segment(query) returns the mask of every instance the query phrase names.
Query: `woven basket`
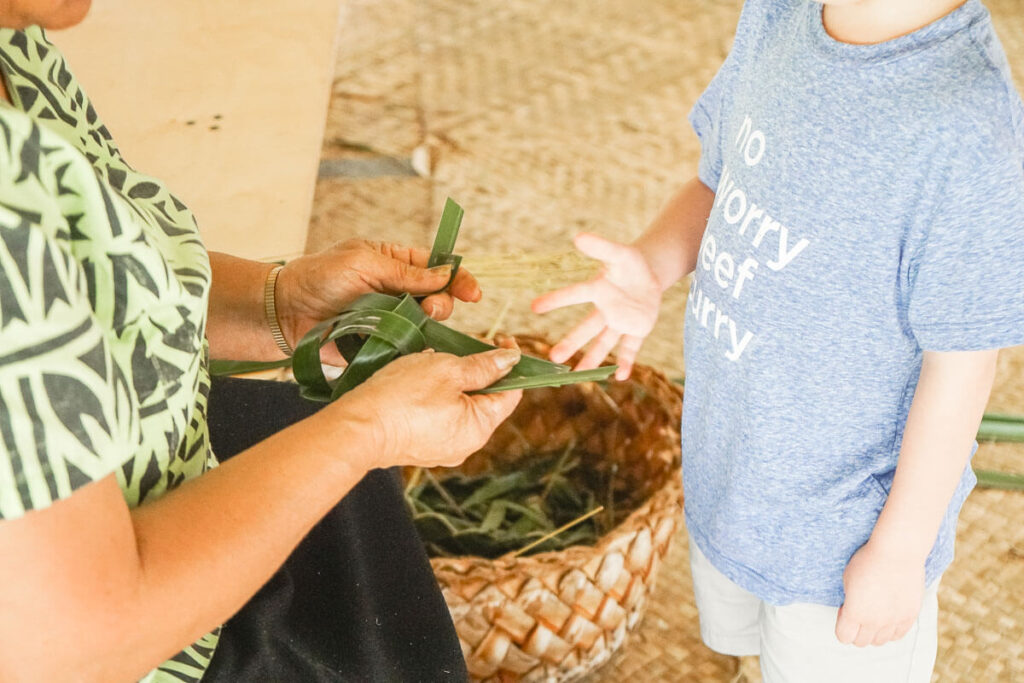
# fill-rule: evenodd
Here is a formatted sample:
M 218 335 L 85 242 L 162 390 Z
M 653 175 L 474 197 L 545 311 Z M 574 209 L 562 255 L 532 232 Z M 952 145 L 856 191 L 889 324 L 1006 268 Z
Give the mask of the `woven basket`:
M 571 681 L 604 664 L 641 620 L 662 559 L 681 520 L 682 496 L 679 465 L 681 389 L 652 368 L 638 365 L 630 382 L 613 382 L 606 388 L 591 384 L 526 391 L 522 403 L 482 450 L 467 460 L 458 470 L 470 475 L 493 469 L 506 469 L 527 453 L 563 449 L 571 440 L 590 457 L 601 457 L 617 465 L 616 486 L 628 487 L 639 506 L 594 547 L 574 546 L 561 551 L 516 558 L 507 555 L 494 560 L 475 557 L 437 558 L 430 560 L 452 615 L 471 677 L 484 681 Z M 545 356 L 550 346 L 535 338 L 518 338 L 525 352 Z

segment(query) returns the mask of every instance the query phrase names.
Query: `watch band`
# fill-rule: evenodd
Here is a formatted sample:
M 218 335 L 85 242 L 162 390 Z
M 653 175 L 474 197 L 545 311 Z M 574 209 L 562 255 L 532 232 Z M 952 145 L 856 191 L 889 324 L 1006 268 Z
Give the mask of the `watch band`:
M 284 266 L 278 265 L 270 270 L 264 283 L 264 313 L 273 338 L 278 348 L 288 357 L 293 356 L 293 350 L 285 338 L 280 326 L 276 310 L 275 292 L 277 279 Z

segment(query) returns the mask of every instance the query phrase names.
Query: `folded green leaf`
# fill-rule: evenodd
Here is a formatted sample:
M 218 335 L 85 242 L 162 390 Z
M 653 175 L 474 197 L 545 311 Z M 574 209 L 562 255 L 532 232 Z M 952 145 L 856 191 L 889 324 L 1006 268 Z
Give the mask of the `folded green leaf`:
M 376 328 L 333 386 L 330 400 L 335 400 L 367 379 L 374 373 L 399 355 L 417 352 L 425 348 L 425 340 L 419 327 L 426 318 L 416 300 L 407 294 L 395 308 L 393 313 L 386 315 L 382 311 L 382 317 Z

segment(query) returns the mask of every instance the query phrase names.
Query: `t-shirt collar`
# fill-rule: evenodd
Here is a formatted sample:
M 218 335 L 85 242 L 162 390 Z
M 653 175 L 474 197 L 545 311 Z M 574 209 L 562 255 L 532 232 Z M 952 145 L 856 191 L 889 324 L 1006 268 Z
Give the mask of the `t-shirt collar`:
M 894 39 L 875 44 L 852 44 L 839 41 L 829 35 L 823 24 L 822 15 L 824 5 L 815 1 L 807 1 L 807 24 L 810 41 L 818 51 L 835 58 L 865 62 L 886 61 L 912 53 L 942 41 L 989 14 L 979 0 L 968 0 L 948 14 L 913 32 Z

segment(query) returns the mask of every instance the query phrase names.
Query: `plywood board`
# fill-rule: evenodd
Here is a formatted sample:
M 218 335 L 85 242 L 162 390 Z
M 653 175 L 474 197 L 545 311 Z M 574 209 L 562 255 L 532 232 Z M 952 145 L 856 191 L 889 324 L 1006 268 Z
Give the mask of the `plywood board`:
M 338 18 L 338 0 L 306 0 L 302 2 L 223 0 L 179 0 L 170 3 L 151 0 L 106 0 L 96 3 L 84 23 L 69 30 L 49 33 L 52 40 L 58 44 L 130 163 L 139 170 L 161 178 L 196 212 L 207 248 L 254 258 L 272 258 L 301 254 L 305 242 L 332 77 Z

